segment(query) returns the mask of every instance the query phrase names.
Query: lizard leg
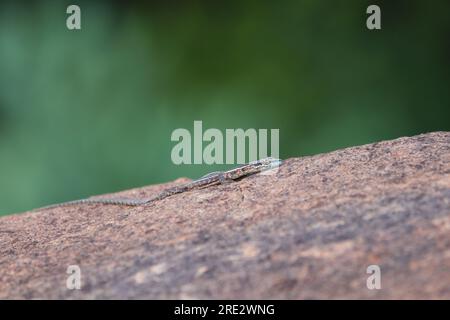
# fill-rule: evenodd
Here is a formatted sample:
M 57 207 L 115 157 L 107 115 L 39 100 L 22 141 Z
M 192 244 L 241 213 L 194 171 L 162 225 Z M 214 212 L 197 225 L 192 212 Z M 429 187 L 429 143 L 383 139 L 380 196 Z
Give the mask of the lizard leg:
M 234 180 L 227 176 L 223 174 L 220 174 L 218 178 L 219 179 L 219 183 L 222 184 L 228 184 L 234 181 Z

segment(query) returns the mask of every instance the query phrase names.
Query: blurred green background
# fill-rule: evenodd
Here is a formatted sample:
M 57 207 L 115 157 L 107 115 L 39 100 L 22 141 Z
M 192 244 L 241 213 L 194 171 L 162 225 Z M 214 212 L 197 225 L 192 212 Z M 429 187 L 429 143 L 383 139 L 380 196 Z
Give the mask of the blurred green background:
M 283 159 L 329 151 L 334 149 L 431 131 L 450 130 L 450 59 L 450 1 L 324 1 L 180 1 L 136 2 L 92 1 L 1 1 L 0 5 L 0 215 L 32 209 L 39 206 L 171 180 L 181 176 L 195 177 L 217 169 L 206 165 L 173 165 L 169 157 L 175 143 L 170 140 L 171 132 L 178 127 L 192 130 L 194 120 L 202 120 L 204 128 L 280 128 L 280 154 Z M 369 4 L 378 4 L 382 11 L 382 31 L 369 31 L 366 27 L 366 9 Z M 69 31 L 66 27 L 66 9 L 69 4 L 79 4 L 82 14 L 82 31 Z

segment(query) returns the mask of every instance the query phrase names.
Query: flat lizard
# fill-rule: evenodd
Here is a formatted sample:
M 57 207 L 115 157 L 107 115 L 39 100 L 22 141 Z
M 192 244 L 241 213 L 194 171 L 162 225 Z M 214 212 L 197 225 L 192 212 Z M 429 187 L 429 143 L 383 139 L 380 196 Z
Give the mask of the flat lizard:
M 65 202 L 42 207 L 41 209 L 45 209 L 66 206 L 81 204 L 104 204 L 130 206 L 140 206 L 147 205 L 171 196 L 177 194 L 214 185 L 225 183 L 231 181 L 277 167 L 281 164 L 281 160 L 276 158 L 270 157 L 250 162 L 249 163 L 227 171 L 221 172 L 212 172 L 198 179 L 188 183 L 170 188 L 165 190 L 153 197 L 148 199 L 137 199 L 115 198 L 89 198 Z

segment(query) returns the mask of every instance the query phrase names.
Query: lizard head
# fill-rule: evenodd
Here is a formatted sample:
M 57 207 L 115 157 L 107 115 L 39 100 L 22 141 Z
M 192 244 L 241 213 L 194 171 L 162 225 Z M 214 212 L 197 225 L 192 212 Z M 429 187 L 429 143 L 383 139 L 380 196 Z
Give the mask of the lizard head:
M 272 169 L 279 167 L 281 165 L 282 161 L 281 159 L 271 157 L 267 157 L 262 159 L 251 162 L 249 164 L 255 167 L 258 167 L 260 170 L 261 171 Z
M 267 170 L 276 168 L 282 163 L 281 159 L 271 157 L 267 157 L 269 158 L 264 158 L 259 160 L 253 161 L 234 169 L 225 172 L 225 173 L 229 179 L 235 180 L 245 176 L 265 171 L 272 172 Z

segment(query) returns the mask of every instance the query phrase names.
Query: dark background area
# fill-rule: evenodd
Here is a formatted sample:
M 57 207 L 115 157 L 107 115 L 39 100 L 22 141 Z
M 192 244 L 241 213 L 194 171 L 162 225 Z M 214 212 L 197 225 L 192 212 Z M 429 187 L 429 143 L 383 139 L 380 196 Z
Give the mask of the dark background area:
M 170 156 L 174 143 L 169 138 L 175 128 L 193 129 L 193 120 L 202 120 L 204 128 L 256 128 L 280 128 L 280 154 L 282 158 L 295 157 L 330 151 L 335 149 L 432 131 L 450 130 L 449 86 L 450 28 L 450 1 L 331 1 L 220 1 L 212 3 L 204 1 L 115 2 L 111 1 L 1 1 L 0 6 L 0 215 L 27 210 L 42 205 L 166 181 L 182 176 L 195 177 L 223 167 L 202 165 L 173 165 Z M 78 4 L 81 8 L 82 31 L 69 31 L 66 27 L 66 9 L 69 4 Z M 382 30 L 371 31 L 366 28 L 366 7 L 371 4 L 380 5 L 382 14 Z

